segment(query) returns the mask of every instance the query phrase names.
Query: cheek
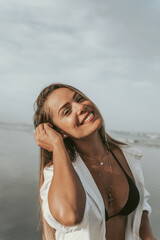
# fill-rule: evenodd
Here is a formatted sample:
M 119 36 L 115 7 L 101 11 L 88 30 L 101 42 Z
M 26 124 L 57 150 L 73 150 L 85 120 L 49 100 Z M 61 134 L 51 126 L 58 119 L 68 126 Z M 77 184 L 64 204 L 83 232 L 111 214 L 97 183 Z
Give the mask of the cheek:
M 76 127 L 76 123 L 74 119 L 72 117 L 68 116 L 69 117 L 65 117 L 61 122 L 62 123 L 60 123 L 62 128 L 66 130 L 70 130 Z
M 68 116 L 65 121 L 66 121 L 67 124 L 71 124 L 70 125 L 75 123 L 75 119 L 71 116 Z

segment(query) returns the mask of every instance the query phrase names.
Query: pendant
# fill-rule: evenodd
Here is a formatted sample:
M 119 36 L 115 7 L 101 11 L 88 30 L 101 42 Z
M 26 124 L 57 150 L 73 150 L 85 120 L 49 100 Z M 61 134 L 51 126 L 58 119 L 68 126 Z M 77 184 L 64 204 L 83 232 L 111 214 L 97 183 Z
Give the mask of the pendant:
M 111 194 L 109 194 L 108 201 L 109 205 L 112 205 L 113 200 L 114 200 Z

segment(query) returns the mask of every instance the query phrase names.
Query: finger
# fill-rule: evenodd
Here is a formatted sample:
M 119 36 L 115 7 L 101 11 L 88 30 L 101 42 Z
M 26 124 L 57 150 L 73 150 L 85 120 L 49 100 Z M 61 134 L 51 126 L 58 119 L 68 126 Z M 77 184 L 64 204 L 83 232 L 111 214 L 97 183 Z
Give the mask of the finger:
M 39 125 L 39 130 L 42 131 L 44 130 L 44 123 L 43 123 Z
M 48 124 L 44 124 L 44 127 L 43 125 L 45 132 L 46 133 L 51 130 L 51 127 L 48 126 Z
M 44 129 L 53 129 L 52 127 L 53 127 L 51 124 L 50 125 L 49 124 L 44 124 Z M 52 126 L 52 127 L 51 127 Z
M 47 125 L 52 128 L 53 128 L 53 125 L 52 124 L 48 122 L 48 123 L 45 124 Z
M 35 132 L 34 136 L 38 137 L 40 134 L 40 133 L 38 126 L 35 130 Z
M 46 124 L 45 123 L 44 128 L 46 130 L 46 134 L 47 132 L 49 133 L 53 132 L 52 133 L 54 132 L 55 133 L 57 132 L 53 129 L 53 125 L 52 128 L 50 125 Z
M 38 143 L 39 139 L 37 135 L 38 134 L 34 134 L 34 138 L 37 143 Z
M 49 123 L 45 123 L 44 125 L 44 129 L 48 130 L 53 129 L 53 125 Z
M 39 128 L 39 134 L 41 135 L 42 134 L 46 134 L 46 131 L 44 123 L 40 125 Z
M 37 133 L 35 131 L 34 135 L 35 141 L 37 137 Z
M 39 124 L 37 128 L 36 129 L 37 134 L 39 135 L 43 128 L 43 124 Z
M 43 145 L 41 139 L 40 140 L 38 136 L 35 136 L 35 140 L 37 144 L 39 147 Z
M 42 124 L 38 126 L 35 132 L 34 138 L 35 137 L 37 138 L 35 139 L 36 141 L 42 139 L 42 137 L 44 137 L 46 133 L 45 129 L 44 129 Z

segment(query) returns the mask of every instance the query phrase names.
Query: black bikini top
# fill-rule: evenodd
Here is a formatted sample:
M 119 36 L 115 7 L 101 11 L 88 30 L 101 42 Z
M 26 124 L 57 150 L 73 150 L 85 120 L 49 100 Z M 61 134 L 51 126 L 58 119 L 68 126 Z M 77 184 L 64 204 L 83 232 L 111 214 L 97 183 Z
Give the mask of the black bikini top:
M 129 192 L 128 199 L 125 205 L 119 213 L 111 216 L 108 216 L 108 213 L 105 207 L 105 219 L 106 221 L 113 217 L 118 215 L 122 215 L 126 216 L 128 215 L 135 210 L 138 205 L 140 198 L 139 192 L 136 186 L 132 180 L 125 171 L 120 163 L 116 157 L 111 150 L 110 150 L 113 156 L 125 174 L 128 181 L 129 187 Z

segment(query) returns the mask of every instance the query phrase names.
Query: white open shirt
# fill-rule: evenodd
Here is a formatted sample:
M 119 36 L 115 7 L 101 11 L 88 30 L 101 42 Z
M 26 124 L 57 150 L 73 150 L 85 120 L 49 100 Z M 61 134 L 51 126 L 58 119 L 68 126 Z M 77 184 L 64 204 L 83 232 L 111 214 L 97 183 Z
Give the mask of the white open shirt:
M 86 193 L 86 202 L 84 214 L 83 219 L 81 223 L 73 226 L 64 226 L 53 217 L 50 211 L 48 203 L 48 193 L 52 178 L 54 172 L 53 165 L 44 169 L 44 182 L 40 190 L 40 196 L 43 201 L 42 205 L 42 209 L 45 219 L 51 227 L 56 228 L 55 239 L 58 240 L 106 240 L 105 235 L 106 230 L 105 215 L 105 208 L 103 200 L 99 190 L 90 172 L 83 161 L 79 155 L 74 163 L 72 163 L 82 183 Z M 150 216 L 151 212 L 151 208 L 147 201 L 150 195 L 144 186 L 144 180 L 141 165 L 141 161 L 142 155 L 140 151 L 132 147 L 123 146 L 121 149 L 126 159 L 134 177 L 136 185 L 139 191 L 140 195 L 140 201 L 136 209 L 131 213 L 127 217 L 127 225 L 125 235 L 125 240 L 139 240 L 139 229 L 143 210 L 147 210 Z

